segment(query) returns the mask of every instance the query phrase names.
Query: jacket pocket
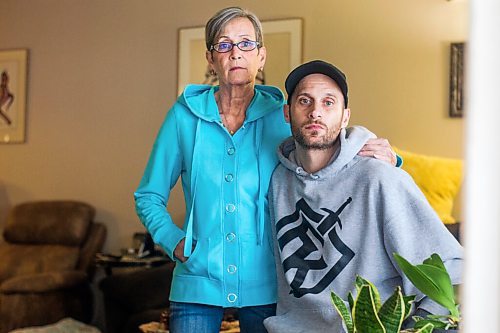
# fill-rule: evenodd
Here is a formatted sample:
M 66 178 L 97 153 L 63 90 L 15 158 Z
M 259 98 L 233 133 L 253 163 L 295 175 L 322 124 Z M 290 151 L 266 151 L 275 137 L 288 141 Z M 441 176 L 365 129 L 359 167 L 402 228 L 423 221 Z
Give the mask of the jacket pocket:
M 195 247 L 189 258 L 183 263 L 179 263 L 179 268 L 178 275 L 199 276 L 208 277 L 208 255 L 209 251 L 208 246 L 209 242 L 208 239 L 201 239 L 197 241 Z
M 245 280 L 274 281 L 276 280 L 275 262 L 274 257 L 274 252 L 267 239 L 266 238 L 262 244 L 258 245 L 255 237 L 247 240 L 242 240 L 242 267 L 245 271 L 242 277 Z

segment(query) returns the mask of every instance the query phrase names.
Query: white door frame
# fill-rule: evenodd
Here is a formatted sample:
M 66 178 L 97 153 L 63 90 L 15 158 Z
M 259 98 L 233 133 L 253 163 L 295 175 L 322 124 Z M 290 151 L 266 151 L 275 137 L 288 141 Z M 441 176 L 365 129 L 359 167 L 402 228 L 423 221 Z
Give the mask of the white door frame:
M 467 48 L 468 58 L 466 73 L 469 84 L 466 105 L 466 141 L 465 211 L 464 236 L 465 254 L 464 287 L 462 294 L 462 300 L 464 320 L 463 331 L 467 333 L 488 332 L 500 332 L 500 187 L 500 25 L 500 0 L 470 0 L 469 14 L 470 36 Z

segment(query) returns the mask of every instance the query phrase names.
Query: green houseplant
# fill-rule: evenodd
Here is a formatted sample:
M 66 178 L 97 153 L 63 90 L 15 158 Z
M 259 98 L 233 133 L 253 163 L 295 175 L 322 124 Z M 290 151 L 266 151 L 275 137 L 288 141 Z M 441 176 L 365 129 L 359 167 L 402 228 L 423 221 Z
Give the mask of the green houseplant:
M 357 275 L 355 284 L 357 292 L 355 300 L 351 293 L 347 295 L 350 310 L 341 298 L 332 291 L 331 294 L 332 303 L 342 319 L 344 323 L 347 333 L 389 333 L 410 332 L 431 333 L 434 327 L 433 323 L 427 323 L 416 329 L 405 330 L 401 331 L 402 322 L 409 316 L 412 302 L 416 296 L 403 296 L 401 289 L 398 285 L 394 292 L 382 305 L 378 290 L 371 282 Z
M 460 316 L 459 305 L 456 294 L 449 275 L 439 255 L 434 253 L 421 264 L 417 265 L 413 265 L 401 256 L 395 253 L 394 258 L 403 272 L 414 285 L 418 289 L 424 294 L 437 303 L 444 307 L 449 311 L 449 315 L 439 316 L 441 315 L 430 315 L 425 318 L 419 317 L 414 317 L 416 323 L 415 328 L 426 326 L 430 322 L 437 330 L 444 330 L 450 332 L 457 329 L 461 318 Z

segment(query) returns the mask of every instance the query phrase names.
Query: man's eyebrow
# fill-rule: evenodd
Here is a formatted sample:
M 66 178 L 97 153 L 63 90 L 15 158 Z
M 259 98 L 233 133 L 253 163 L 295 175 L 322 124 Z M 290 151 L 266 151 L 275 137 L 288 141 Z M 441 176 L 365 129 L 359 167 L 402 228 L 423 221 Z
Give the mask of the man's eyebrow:
M 331 93 L 327 93 L 326 95 L 333 98 L 338 98 L 339 96 L 337 94 Z
M 305 96 L 310 98 L 314 98 L 307 92 L 301 92 L 297 94 L 297 97 L 301 96 Z M 340 96 L 335 95 L 337 94 L 331 93 L 326 93 L 327 98 L 328 97 L 337 98 Z
M 297 97 L 301 96 L 305 96 L 311 98 L 312 98 L 310 94 L 306 92 L 300 92 L 302 93 L 298 93 L 297 96 Z

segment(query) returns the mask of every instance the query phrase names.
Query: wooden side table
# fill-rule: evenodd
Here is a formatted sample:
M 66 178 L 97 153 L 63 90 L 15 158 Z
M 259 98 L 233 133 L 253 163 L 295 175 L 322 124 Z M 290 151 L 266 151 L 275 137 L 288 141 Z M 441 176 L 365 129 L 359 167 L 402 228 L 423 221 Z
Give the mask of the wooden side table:
M 171 261 L 170 257 L 164 256 L 150 256 L 141 258 L 134 255 L 128 255 L 128 254 L 119 256 L 110 254 L 97 253 L 95 258 L 96 266 L 104 268 L 105 271 L 108 276 L 112 274 L 112 268 L 135 267 L 139 267 L 148 268 L 158 266 Z

